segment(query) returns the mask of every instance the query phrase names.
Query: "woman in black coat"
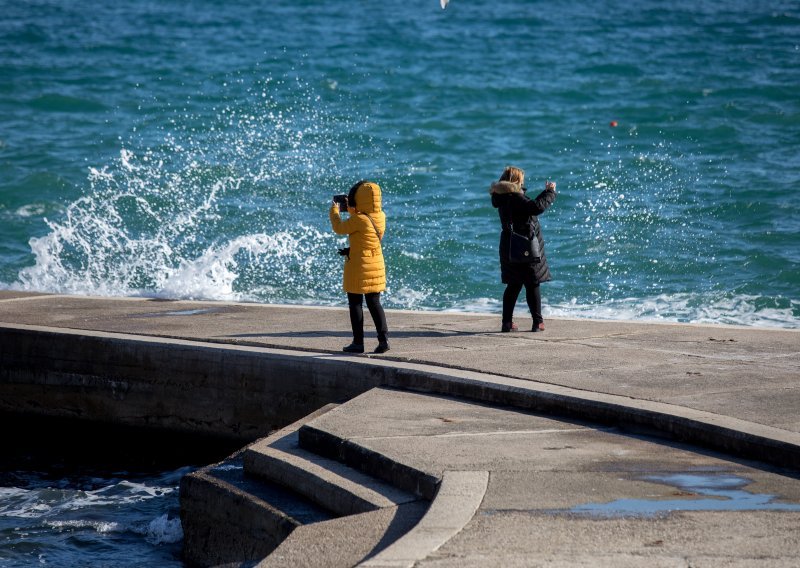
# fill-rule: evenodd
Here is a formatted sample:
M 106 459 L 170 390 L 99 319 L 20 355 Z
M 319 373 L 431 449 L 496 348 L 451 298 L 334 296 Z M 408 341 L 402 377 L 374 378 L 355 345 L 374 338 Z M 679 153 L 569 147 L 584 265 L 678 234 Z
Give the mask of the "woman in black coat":
M 533 319 L 532 332 L 544 331 L 539 284 L 551 279 L 550 273 L 544 250 L 544 241 L 539 221 L 537 217 L 552 205 L 556 197 L 555 182 L 546 182 L 544 191 L 534 199 L 527 197 L 524 185 L 524 171 L 514 167 L 506 167 L 498 181 L 492 184 L 490 189 L 492 204 L 498 210 L 502 229 L 499 248 L 501 273 L 501 280 L 507 286 L 503 296 L 503 315 L 501 332 L 517 331 L 517 326 L 513 322 L 513 313 L 521 288 L 525 286 L 527 303 Z M 510 237 L 512 224 L 514 232 L 529 238 L 538 240 L 540 253 L 539 261 L 530 263 L 518 263 L 509 261 Z

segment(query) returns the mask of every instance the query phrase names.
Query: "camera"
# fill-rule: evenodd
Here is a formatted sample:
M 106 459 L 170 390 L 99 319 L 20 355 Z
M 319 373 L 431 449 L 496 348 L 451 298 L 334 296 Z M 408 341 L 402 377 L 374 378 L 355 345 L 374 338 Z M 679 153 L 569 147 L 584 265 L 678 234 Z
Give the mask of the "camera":
M 346 194 L 339 194 L 333 196 L 333 201 L 339 205 L 339 212 L 346 212 L 348 207 L 348 198 Z

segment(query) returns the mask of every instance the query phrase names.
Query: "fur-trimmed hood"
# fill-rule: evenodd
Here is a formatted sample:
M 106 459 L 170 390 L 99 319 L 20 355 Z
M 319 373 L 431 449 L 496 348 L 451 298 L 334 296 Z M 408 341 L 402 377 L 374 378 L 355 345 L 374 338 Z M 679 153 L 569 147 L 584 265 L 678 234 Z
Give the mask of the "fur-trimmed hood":
M 489 191 L 490 194 L 496 194 L 500 195 L 505 194 L 519 193 L 520 194 L 524 193 L 522 186 L 518 183 L 511 182 L 507 181 L 498 181 L 491 184 Z

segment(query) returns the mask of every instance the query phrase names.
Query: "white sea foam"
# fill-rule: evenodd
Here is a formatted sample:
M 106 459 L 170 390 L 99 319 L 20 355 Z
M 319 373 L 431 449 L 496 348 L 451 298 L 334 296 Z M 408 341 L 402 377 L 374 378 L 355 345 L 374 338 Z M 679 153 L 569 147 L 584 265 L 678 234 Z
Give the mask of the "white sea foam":
M 51 507 L 52 510 L 42 510 L 42 514 L 50 515 L 56 512 L 79 511 L 91 508 L 99 508 L 111 506 L 131 505 L 170 495 L 175 491 L 175 487 L 156 487 L 125 481 L 92 491 L 66 491 L 63 501 Z M 43 498 L 40 493 L 39 499 Z
M 153 545 L 168 544 L 178 542 L 183 538 L 183 533 L 180 518 L 171 518 L 166 513 L 148 522 L 147 529 L 145 535 L 147 541 Z
M 41 215 L 45 212 L 46 208 L 44 204 L 35 203 L 33 204 L 29 204 L 21 207 L 16 210 L 15 213 L 17 216 L 25 218 Z
M 52 487 L 34 489 L 10 488 L 0 488 L 0 514 L 6 517 L 27 518 L 45 518 L 56 527 L 72 527 L 83 526 L 84 521 L 72 519 L 59 519 L 60 514 L 73 516 L 76 512 L 138 504 L 174 495 L 177 489 L 178 478 L 164 477 L 158 485 L 147 484 L 124 480 L 87 491 L 83 490 Z M 104 527 L 97 526 L 98 530 L 104 528 L 112 531 L 112 526 Z M 175 473 L 186 473 L 184 468 Z M 53 485 L 62 485 L 58 482 Z
M 581 305 L 574 303 L 552 305 L 547 308 L 548 313 L 554 316 L 577 317 L 617 320 L 640 320 L 691 323 L 703 323 L 788 328 L 797 328 L 797 320 L 792 313 L 800 307 L 800 302 L 790 300 L 790 305 L 785 308 L 764 308 L 758 306 L 760 298 L 756 296 L 740 295 L 728 297 L 708 294 L 676 294 L 658 296 L 647 298 L 629 298 L 604 302 L 599 305 Z
M 471 313 L 488 313 L 499 312 L 502 308 L 502 303 L 501 299 L 489 298 L 477 298 L 464 302 L 458 303 L 457 306 L 443 310 L 450 312 L 459 312 L 461 311 Z
M 42 496 L 41 492 L 12 487 L 2 487 L 0 490 L 0 515 L 5 517 L 26 518 L 37 518 L 47 514 L 52 508 L 53 501 L 52 496 L 52 491 Z
M 215 465 L 214 470 L 219 471 L 238 471 L 243 469 L 243 466 L 238 464 L 226 464 L 222 465 L 216 466 Z
M 338 179 L 337 155 L 346 147 L 330 133 L 351 130 L 343 123 L 353 119 L 335 117 L 337 127 L 332 127 L 319 98 L 298 81 L 293 92 L 280 94 L 282 99 L 295 98 L 291 104 L 271 99 L 270 79 L 251 89 L 258 102 L 244 106 L 232 105 L 219 108 L 212 128 L 199 135 L 191 121 L 198 119 L 181 113 L 163 133 L 163 142 L 154 148 L 137 146 L 136 139 L 121 149 L 116 161 L 88 169 L 88 190 L 55 220 L 44 219 L 49 233 L 29 240 L 35 263 L 20 271 L 12 289 L 61 293 L 113 296 L 150 295 L 185 299 L 313 301 L 306 289 L 336 290 L 328 277 L 329 265 L 335 258 L 336 237 L 280 215 L 282 211 L 296 210 L 308 187 L 323 187 Z
M 63 520 L 45 521 L 44 525 L 58 530 L 77 529 L 89 528 L 94 530 L 99 533 L 121 532 L 125 528 L 119 523 L 115 522 L 77 519 L 78 520 Z
M 123 523 L 112 521 L 102 521 L 90 519 L 46 520 L 43 525 L 61 531 L 89 529 L 101 534 L 125 532 L 127 531 L 144 536 L 148 543 L 155 545 L 177 543 L 183 538 L 183 534 L 180 519 L 176 517 L 172 517 L 165 513 L 151 520 L 145 520 Z
M 239 275 L 236 256 L 242 253 L 252 257 L 263 255 L 272 255 L 276 257 L 298 257 L 298 240 L 286 231 L 274 235 L 260 234 L 241 236 L 219 246 L 212 246 L 197 258 L 189 260 L 183 260 L 177 269 L 166 271 L 164 281 L 158 286 L 160 294 L 171 297 L 198 299 L 208 298 L 222 300 L 242 300 L 244 295 L 234 292 L 233 284 Z
M 426 300 L 431 296 L 431 292 L 419 289 L 414 289 L 407 287 L 402 287 L 397 290 L 392 290 L 388 296 L 392 303 L 406 309 L 415 309 L 424 308 Z
M 592 303 L 581 303 L 574 298 L 567 302 L 548 302 L 544 286 L 543 315 L 547 317 L 580 318 L 607 320 L 633 320 L 678 323 L 721 324 L 792 329 L 798 329 L 798 320 L 794 314 L 800 310 L 800 300 L 789 300 L 785 308 L 759 307 L 761 297 L 749 295 L 723 296 L 716 294 L 666 294 L 645 298 L 629 298 Z M 479 298 L 455 305 L 450 311 L 499 313 L 502 308 L 501 299 Z M 521 293 L 515 312 L 521 317 L 528 311 Z

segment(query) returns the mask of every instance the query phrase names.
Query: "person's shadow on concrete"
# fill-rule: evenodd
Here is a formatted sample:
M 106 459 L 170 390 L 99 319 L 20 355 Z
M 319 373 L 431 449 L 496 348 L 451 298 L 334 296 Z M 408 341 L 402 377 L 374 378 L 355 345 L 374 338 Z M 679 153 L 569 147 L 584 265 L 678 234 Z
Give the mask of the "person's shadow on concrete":
M 327 330 L 325 331 L 296 331 L 264 333 L 254 333 L 227 335 L 222 337 L 239 338 L 304 338 L 327 337 L 352 338 L 352 332 L 348 331 L 337 331 Z M 480 331 L 474 332 L 451 330 L 453 331 L 395 331 L 389 330 L 389 338 L 436 338 L 463 337 L 489 334 L 491 331 Z M 365 329 L 365 335 L 375 334 L 374 330 Z

